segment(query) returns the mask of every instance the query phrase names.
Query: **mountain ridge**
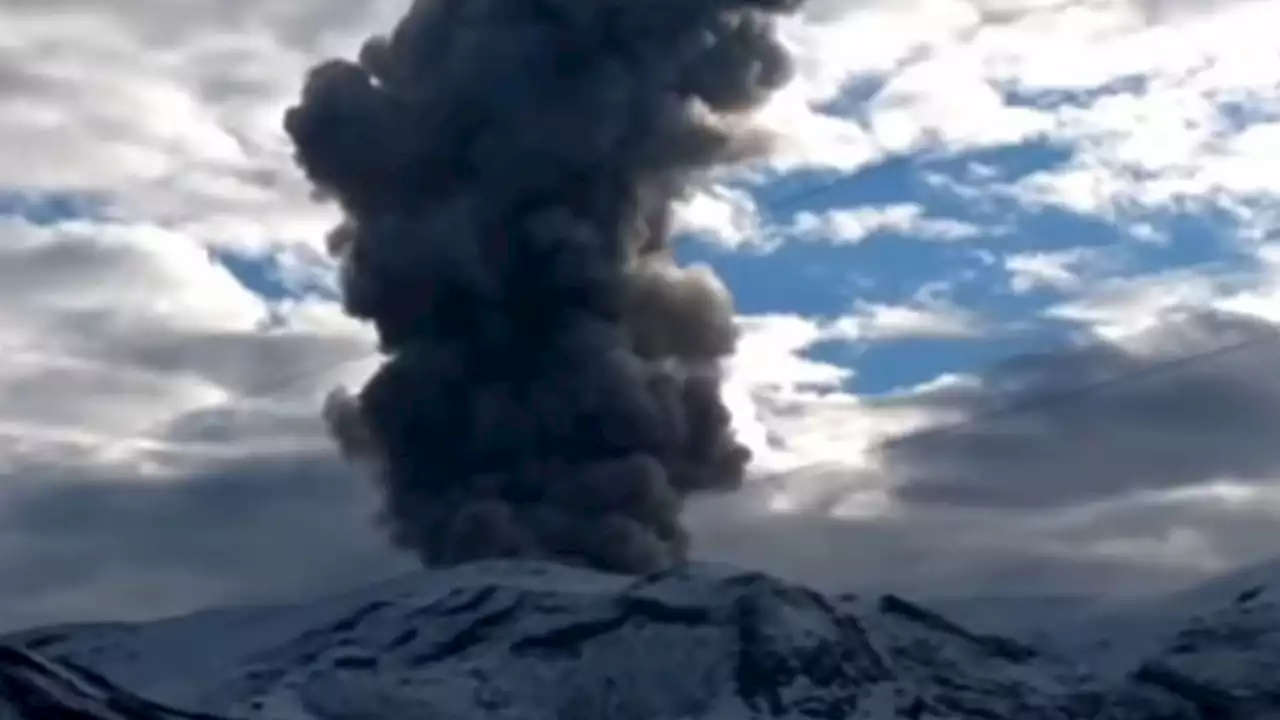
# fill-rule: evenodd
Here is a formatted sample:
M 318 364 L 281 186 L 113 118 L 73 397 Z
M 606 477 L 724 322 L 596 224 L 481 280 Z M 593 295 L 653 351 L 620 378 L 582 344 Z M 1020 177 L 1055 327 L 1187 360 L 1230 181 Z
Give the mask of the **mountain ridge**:
M 297 607 L 225 610 L 151 623 L 50 628 L 8 636 L 9 651 L 25 653 L 73 677 L 99 672 L 101 682 L 173 708 L 238 720 L 421 717 L 715 719 L 756 717 L 937 720 L 1154 720 L 1161 718 L 1252 720 L 1280 717 L 1280 695 L 1268 690 L 1272 670 L 1280 668 L 1280 611 L 1266 589 L 1183 624 L 1180 635 L 1150 640 L 1154 651 L 1117 674 L 1093 672 L 1088 658 L 973 629 L 899 595 L 828 595 L 760 573 L 700 564 L 639 578 L 531 562 L 491 561 L 418 574 Z

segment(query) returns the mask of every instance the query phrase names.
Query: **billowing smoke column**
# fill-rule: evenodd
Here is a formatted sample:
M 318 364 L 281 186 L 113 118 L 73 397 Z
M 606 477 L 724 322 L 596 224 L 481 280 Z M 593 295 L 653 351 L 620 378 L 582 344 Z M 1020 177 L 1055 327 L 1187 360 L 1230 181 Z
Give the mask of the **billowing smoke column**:
M 385 490 L 384 520 L 397 544 L 415 551 L 426 564 L 451 564 L 492 557 L 536 557 L 622 572 L 649 572 L 683 560 L 688 544 L 678 516 L 685 497 L 698 492 L 738 488 L 750 454 L 734 438 L 720 393 L 720 361 L 735 345 L 732 300 L 708 267 L 678 268 L 668 247 L 673 203 L 710 168 L 762 150 L 762 133 L 751 130 L 746 116 L 791 76 L 789 57 L 774 35 L 775 15 L 793 10 L 799 0 L 419 0 L 389 37 L 370 40 L 357 63 L 330 61 L 312 70 L 300 102 L 285 117 L 301 165 L 320 193 L 338 201 L 346 218 L 331 236 L 331 250 L 342 262 L 346 310 L 375 324 L 387 360 L 356 398 L 336 392 L 325 411 L 344 452 L 369 463 Z

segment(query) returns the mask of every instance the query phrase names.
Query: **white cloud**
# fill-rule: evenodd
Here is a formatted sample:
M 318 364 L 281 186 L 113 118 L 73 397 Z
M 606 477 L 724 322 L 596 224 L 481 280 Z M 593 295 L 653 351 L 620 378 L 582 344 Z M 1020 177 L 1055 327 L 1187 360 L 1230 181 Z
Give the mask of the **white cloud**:
M 798 80 L 774 101 L 764 117 L 785 136 L 776 163 L 783 168 L 822 167 L 852 171 L 883 159 L 888 155 L 931 147 L 976 147 L 1013 141 L 1047 130 L 1050 116 L 1025 108 L 1010 107 L 998 98 L 982 70 L 986 57 L 975 49 L 975 40 L 986 33 L 1058 15 L 1056 10 L 1075 3 L 1051 1 L 973 2 L 966 0 L 912 0 L 904 2 L 868 1 L 814 3 L 802 21 L 790 24 L 787 35 L 797 55 Z M 858 83 L 874 88 L 866 102 L 845 103 L 836 111 L 826 106 Z
M 1280 320 L 1275 301 L 1280 295 L 1280 267 L 1265 263 L 1252 267 L 1241 267 L 1225 262 L 1215 262 L 1160 271 L 1097 279 L 1070 299 L 1049 307 L 1046 316 L 1079 324 L 1094 336 L 1116 341 L 1138 334 L 1180 315 L 1211 310 L 1228 311 L 1269 320 Z
M 301 5 L 277 1 L 101 3 L 90 0 L 6 3 L 0 13 L 9 41 L 0 51 L 0 155 L 8 160 L 0 170 L 0 187 L 100 193 L 110 201 L 116 213 L 136 221 L 161 224 L 206 243 L 247 247 L 299 244 L 318 245 L 334 213 L 307 200 L 309 190 L 293 166 L 281 126 L 281 111 L 296 98 L 306 69 L 324 54 L 350 54 L 371 30 L 384 28 L 405 3 L 397 0 L 364 3 L 318 2 Z
M 1270 26 L 1280 18 L 1273 2 L 1229 2 L 1153 26 L 1115 16 L 1112 23 L 1091 32 L 1062 32 L 1054 39 L 1028 34 L 1015 46 L 1006 48 L 996 80 L 1029 93 L 1044 89 L 1090 89 L 1138 77 L 1129 87 L 1056 110 L 1051 138 L 1075 147 L 1076 155 L 1066 167 L 1035 174 L 1010 189 L 1023 199 L 1054 203 L 1089 214 L 1116 215 L 1173 208 L 1273 204 L 1277 199 L 1266 158 L 1274 155 L 1280 108 L 1275 92 L 1275 78 L 1280 76 L 1280 54 L 1257 28 Z
M 1073 150 L 1067 165 L 1036 173 L 1011 185 L 985 184 L 987 192 L 1003 193 L 1024 202 L 1055 204 L 1085 213 L 1129 217 L 1167 209 L 1211 206 L 1232 210 L 1254 234 L 1265 234 L 1280 202 L 1270 178 L 1280 124 L 1280 98 L 1275 91 L 1275 78 L 1280 76 L 1280 55 L 1264 30 L 1280 22 L 1280 6 L 1263 0 L 1135 0 L 971 2 L 967 0 L 920 0 L 902 3 L 868 2 L 819 4 L 809 20 L 790 29 L 800 60 L 800 79 L 769 109 L 770 122 L 787 135 L 775 163 L 784 168 L 817 167 L 854 171 L 896 154 L 928 150 L 947 153 L 1041 139 Z M 1060 99 L 1029 104 L 1011 99 L 1010 92 L 1029 97 L 1055 92 Z M 851 88 L 865 88 L 841 100 Z
M 1010 275 L 1010 288 L 1016 293 L 1022 294 L 1042 288 L 1064 291 L 1073 291 L 1079 289 L 1083 281 L 1082 274 L 1089 265 L 1098 262 L 1098 253 L 1088 248 L 1072 248 L 1059 251 L 1018 253 L 1005 256 L 1003 260 L 1004 268 Z
M 1006 103 L 982 72 L 980 58 L 957 50 L 902 71 L 890 80 L 868 107 L 869 121 L 873 132 L 888 152 L 900 153 L 925 148 L 944 148 L 949 151 L 977 147 L 1016 144 L 1046 132 L 1051 128 L 1051 115 L 1043 111 L 1013 106 Z
M 690 233 L 710 239 L 726 247 L 735 248 L 762 244 L 764 236 L 761 220 L 753 197 L 743 190 L 720 186 L 712 186 L 698 191 L 685 201 L 677 204 L 674 231 L 682 233 Z
M 872 468 L 867 449 L 887 437 L 927 422 L 931 415 L 912 408 L 875 408 L 846 388 L 856 375 L 856 369 L 808 357 L 812 349 L 825 342 L 857 343 L 872 340 L 941 335 L 948 336 L 972 329 L 972 319 L 961 314 L 949 318 L 941 306 L 929 309 L 868 306 L 865 313 L 824 320 L 791 315 L 748 316 L 740 319 L 741 338 L 737 352 L 728 364 L 729 390 L 733 397 L 749 399 L 734 407 L 740 417 L 740 431 L 756 453 L 759 473 L 767 475 L 814 464 L 854 470 Z M 797 502 L 795 496 L 778 499 L 784 506 Z M 787 496 L 793 488 L 789 485 L 778 489 Z
M 820 342 L 833 337 L 829 324 L 797 315 L 773 315 L 769 316 L 751 316 L 740 319 L 739 325 L 742 333 L 737 354 L 730 362 L 730 371 L 737 377 L 753 385 L 771 384 L 780 387 L 834 388 L 851 377 L 852 370 L 806 359 L 799 354 Z
M 860 302 L 855 305 L 854 313 L 838 321 L 838 327 L 852 339 L 865 340 L 881 340 L 915 338 L 948 338 L 971 337 L 978 335 L 981 330 L 981 323 L 975 315 L 955 306 L 938 303 L 907 305 L 893 305 L 878 303 Z
M 9 399 L 34 393 L 31 405 L 8 402 L 0 413 L 18 420 L 32 413 L 78 418 L 83 427 L 95 426 L 91 419 L 109 405 L 112 418 L 102 428 L 121 428 L 121 413 L 132 406 L 142 423 L 194 402 L 205 403 L 272 388 L 273 381 L 370 350 L 368 333 L 349 320 L 342 320 L 332 303 L 309 301 L 273 305 L 246 289 L 194 239 L 150 225 L 71 220 L 40 226 L 9 216 L 0 227 L 6 241 L 0 249 L 0 281 L 12 292 L 0 306 L 0 344 L 9 360 L 3 369 Z M 61 393 L 69 405 L 59 406 L 45 392 Z M 117 391 L 123 393 L 114 404 L 98 394 Z M 39 375 L 49 384 L 33 384 Z
M 981 228 L 973 224 L 948 218 L 930 217 L 922 206 L 916 203 L 898 203 L 884 206 L 841 208 L 823 211 L 802 210 L 796 213 L 783 234 L 789 238 L 812 239 L 845 244 L 856 244 L 877 233 L 890 232 L 923 239 L 948 241 L 972 238 L 987 233 L 993 234 L 994 230 Z

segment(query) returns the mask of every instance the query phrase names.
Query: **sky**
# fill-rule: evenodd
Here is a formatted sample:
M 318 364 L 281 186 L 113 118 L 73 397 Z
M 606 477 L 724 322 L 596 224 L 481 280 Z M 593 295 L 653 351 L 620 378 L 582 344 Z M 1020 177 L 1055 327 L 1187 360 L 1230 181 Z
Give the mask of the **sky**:
M 928 595 L 1043 594 L 1120 595 L 1153 591 L 1272 556 L 1280 542 L 1280 334 L 1280 189 L 1280 51 L 1268 29 L 1280 26 L 1280 5 L 1262 0 L 817 0 L 783 28 L 800 72 L 759 117 L 778 137 L 770 156 L 722 175 L 680 206 L 680 257 L 714 266 L 735 293 L 744 338 L 730 365 L 728 394 L 740 435 L 757 453 L 751 483 L 741 494 L 697 500 L 687 511 L 698 558 L 739 564 L 838 589 L 891 588 Z M 371 331 L 342 315 L 323 239 L 337 211 L 312 199 L 280 126 L 309 66 L 328 56 L 351 56 L 368 35 L 389 29 L 408 0 L 8 0 L 0 8 L 0 395 L 0 629 L 63 621 L 154 617 L 212 605 L 293 601 L 414 568 L 375 528 L 376 491 L 339 460 L 319 420 L 320 401 L 334 385 L 358 385 L 377 363 Z

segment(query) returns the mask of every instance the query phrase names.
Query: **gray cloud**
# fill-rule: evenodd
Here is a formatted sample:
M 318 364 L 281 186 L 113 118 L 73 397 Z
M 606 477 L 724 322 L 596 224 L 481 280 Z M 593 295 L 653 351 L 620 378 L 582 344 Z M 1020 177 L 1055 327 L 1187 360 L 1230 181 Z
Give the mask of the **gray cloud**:
M 57 622 L 152 618 L 214 606 L 298 601 L 412 571 L 416 561 L 387 547 L 381 532 L 368 520 L 379 502 L 373 487 L 355 480 L 333 451 L 319 446 L 248 453 L 224 446 L 231 456 L 204 458 L 182 446 L 148 456 L 167 469 L 158 477 L 136 462 L 114 467 L 46 453 L 31 462 L 12 464 L 0 502 L 0 574 L 22 581 L 0 584 L 0 630 Z M 1229 548 L 1256 552 L 1262 526 L 1235 513 L 1199 505 L 1114 511 L 1071 526 L 1019 525 L 1011 515 L 922 508 L 858 519 L 834 517 L 816 508 L 790 513 L 765 512 L 750 488 L 741 495 L 707 499 L 688 508 L 694 559 L 734 563 L 833 590 L 863 592 L 891 589 L 926 596 L 994 595 L 998 596 L 1150 592 L 1192 582 L 1203 569 L 1096 550 L 1091 546 L 1108 540 L 1159 541 L 1167 534 L 1167 523 L 1197 525 Z
M 345 360 L 369 354 L 369 340 L 331 304 L 300 302 L 272 306 L 244 287 L 190 238 L 145 223 L 127 224 L 73 218 L 42 227 L 20 217 L 0 215 L 0 284 L 6 288 L 0 311 L 0 568 L 0 628 L 64 620 L 143 618 L 219 604 L 294 599 L 371 579 L 403 567 L 368 520 L 375 506 L 372 489 L 353 481 L 327 444 L 319 412 L 321 396 L 331 383 L 361 374 Z
M 391 551 L 368 519 L 377 502 L 372 489 L 354 481 L 332 452 L 287 450 L 208 461 L 186 460 L 163 477 L 139 477 L 140 472 L 104 472 L 105 467 L 52 462 L 23 466 L 21 486 L 6 488 L 0 522 L 0 574 L 11 580 L 0 586 L 0 629 L 66 620 L 141 619 L 217 605 L 291 601 L 373 581 L 407 569 L 406 560 Z
M 1177 507 L 1120 509 L 1076 522 L 1049 515 L 1030 515 L 987 509 L 977 511 L 951 507 L 912 507 L 858 517 L 841 517 L 813 507 L 787 512 L 766 512 L 747 498 L 706 500 L 688 511 L 696 557 L 764 570 L 828 590 L 862 592 L 891 590 L 921 597 L 1118 596 L 1152 593 L 1184 585 L 1220 568 L 1268 556 L 1257 548 L 1262 519 L 1233 526 L 1240 513 L 1199 502 Z M 1169 524 L 1203 526 L 1206 550 L 1240 551 L 1232 561 L 1215 564 L 1218 557 L 1191 552 L 1175 559 L 1159 557 L 1152 547 L 1167 540 Z M 1144 525 L 1129 524 L 1143 514 L 1150 520 Z
M 1033 507 L 1063 506 L 1141 491 L 1169 489 L 1225 478 L 1254 481 L 1273 480 L 1280 468 L 1280 377 L 1274 372 L 1280 361 L 1280 337 L 1275 326 L 1258 319 L 1207 313 L 1161 326 L 1134 341 L 1136 348 L 1103 343 L 1064 353 L 1021 358 L 989 372 L 978 389 L 943 389 L 910 399 L 908 403 L 959 414 L 970 421 L 936 430 L 926 429 L 887 441 L 878 449 L 887 469 L 898 480 L 898 497 L 907 502 L 984 506 Z M 1255 337 L 1260 342 L 1223 354 L 1212 351 Z M 1082 393 L 1078 389 L 1101 383 L 1096 389 Z

